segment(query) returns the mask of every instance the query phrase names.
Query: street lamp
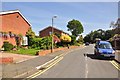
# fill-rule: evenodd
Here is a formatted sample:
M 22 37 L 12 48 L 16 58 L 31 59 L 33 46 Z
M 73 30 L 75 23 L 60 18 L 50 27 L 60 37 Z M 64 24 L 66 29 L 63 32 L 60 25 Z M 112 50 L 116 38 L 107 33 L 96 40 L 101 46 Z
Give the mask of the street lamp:
M 53 24 L 54 18 L 57 18 L 57 16 L 53 16 L 52 18 L 52 42 L 51 53 L 53 52 L 54 41 L 53 40 L 54 40 L 53 37 L 53 33 L 54 31 L 53 26 L 54 22 Z

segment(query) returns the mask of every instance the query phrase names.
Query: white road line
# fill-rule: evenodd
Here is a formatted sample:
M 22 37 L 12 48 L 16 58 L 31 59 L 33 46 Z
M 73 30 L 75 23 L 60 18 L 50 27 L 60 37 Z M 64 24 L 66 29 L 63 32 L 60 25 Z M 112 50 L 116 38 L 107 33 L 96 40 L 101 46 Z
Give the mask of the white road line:
M 51 60 L 47 62 L 42 65 L 36 67 L 36 69 L 39 69 L 44 66 L 52 62 L 59 57 L 57 56 Z
M 36 69 L 39 69 L 44 66 L 50 63 L 59 57 L 67 55 L 69 53 L 74 51 L 75 50 L 71 50 L 69 51 L 64 54 L 64 53 L 60 55 L 57 56 L 51 60 L 42 65 L 36 67 Z M 77 50 L 79 49 L 74 49 Z
M 89 77 L 88 76 L 88 69 L 87 58 L 87 54 L 85 54 L 85 78 Z
M 41 75 L 42 74 L 54 66 L 64 58 L 62 57 L 61 56 L 58 60 L 53 63 L 47 68 L 39 73 L 38 73 L 34 75 L 32 75 L 26 78 L 34 78 Z
M 25 59 L 17 62 L 14 62 L 17 64 L 25 61 L 29 59 Z

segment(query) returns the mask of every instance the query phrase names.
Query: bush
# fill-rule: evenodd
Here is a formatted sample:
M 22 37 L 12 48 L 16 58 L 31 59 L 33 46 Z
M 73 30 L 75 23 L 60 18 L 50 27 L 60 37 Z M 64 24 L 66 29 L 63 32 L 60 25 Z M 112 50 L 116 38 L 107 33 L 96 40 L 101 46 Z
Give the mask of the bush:
M 75 43 L 75 46 L 80 46 L 82 44 L 78 43 Z
M 12 50 L 14 46 L 10 43 L 8 42 L 4 42 L 3 46 L 1 47 L 4 48 L 4 51 L 8 51 Z
M 42 38 L 33 38 L 31 42 L 31 47 L 28 48 L 41 49 L 51 49 L 52 37 L 50 36 Z

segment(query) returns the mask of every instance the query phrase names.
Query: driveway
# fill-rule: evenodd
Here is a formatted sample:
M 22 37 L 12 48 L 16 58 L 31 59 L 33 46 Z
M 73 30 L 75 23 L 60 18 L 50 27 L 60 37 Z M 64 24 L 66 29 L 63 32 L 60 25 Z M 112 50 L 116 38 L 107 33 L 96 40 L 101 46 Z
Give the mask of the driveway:
M 22 62 L 29 59 L 37 57 L 37 56 L 24 55 L 18 54 L 8 53 L 4 52 L 0 52 L 0 58 L 13 58 L 13 63 L 17 63 Z

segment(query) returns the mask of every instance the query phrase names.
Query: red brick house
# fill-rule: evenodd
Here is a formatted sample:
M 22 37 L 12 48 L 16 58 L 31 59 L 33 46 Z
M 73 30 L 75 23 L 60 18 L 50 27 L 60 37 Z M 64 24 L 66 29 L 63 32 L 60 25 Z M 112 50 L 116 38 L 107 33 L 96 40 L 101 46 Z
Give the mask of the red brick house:
M 50 36 L 50 35 L 52 32 L 52 28 L 53 27 L 49 26 L 43 29 L 44 30 L 39 31 L 39 36 L 42 37 Z M 63 31 L 58 29 L 54 27 L 53 28 L 53 33 L 56 35 L 60 35 L 65 34 L 70 35 L 68 33 L 64 32 Z M 56 41 L 60 42 L 60 39 L 58 37 L 54 36 L 54 43 Z
M 31 26 L 31 25 L 28 21 L 21 13 L 19 10 L 12 10 L 14 11 L 10 11 L 0 12 L 0 21 L 1 19 L 0 23 L 1 21 L 0 25 L 0 29 L 1 27 L 0 32 L 0 39 L 1 43 L 0 44 L 0 48 L 2 46 L 4 41 L 7 41 L 13 44 L 13 45 L 17 45 L 16 44 L 15 36 L 19 35 L 19 34 L 23 36 L 23 39 L 25 37 L 26 33 Z
M 41 37 L 50 36 L 50 35 L 52 31 L 52 27 L 50 26 L 47 27 L 43 29 L 44 30 L 39 31 L 39 36 Z M 53 30 L 55 34 L 61 34 L 59 35 L 63 34 L 67 34 L 70 35 L 68 33 L 64 32 L 63 31 L 58 29 L 54 27 L 53 26 Z

